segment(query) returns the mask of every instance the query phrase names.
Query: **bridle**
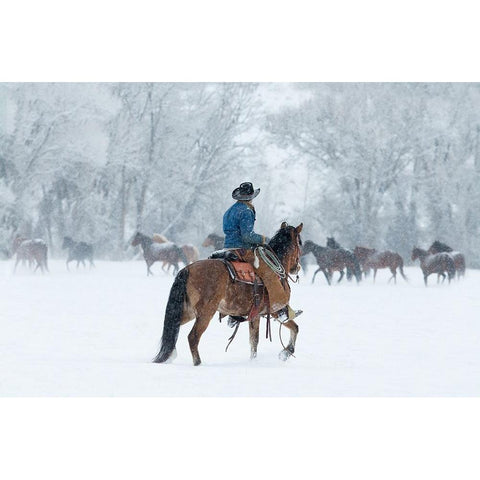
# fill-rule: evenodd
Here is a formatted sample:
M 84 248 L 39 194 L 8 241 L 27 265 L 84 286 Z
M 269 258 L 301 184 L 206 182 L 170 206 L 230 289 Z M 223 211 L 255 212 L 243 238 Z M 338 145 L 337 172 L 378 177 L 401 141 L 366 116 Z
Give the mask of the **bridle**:
M 295 237 L 294 244 L 295 252 L 294 263 L 293 267 L 294 271 L 292 274 L 292 269 L 291 267 L 287 273 L 289 279 L 296 283 L 299 281 L 299 275 L 298 275 L 301 268 L 300 262 L 301 250 L 300 243 L 301 245 L 299 233 L 295 232 Z M 296 275 L 296 281 L 292 278 L 291 274 Z

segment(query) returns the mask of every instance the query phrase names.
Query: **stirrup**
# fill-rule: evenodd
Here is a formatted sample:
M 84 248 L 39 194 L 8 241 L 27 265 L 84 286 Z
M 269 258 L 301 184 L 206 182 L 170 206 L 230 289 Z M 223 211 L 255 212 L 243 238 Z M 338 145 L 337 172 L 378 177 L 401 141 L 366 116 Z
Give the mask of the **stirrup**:
M 301 310 L 291 311 L 295 314 L 293 318 L 289 318 L 288 311 L 287 307 L 286 309 L 282 309 L 281 313 L 274 319 L 281 323 L 285 323 L 290 320 L 292 320 L 297 317 L 303 313 L 303 310 Z
M 227 320 L 227 324 L 230 328 L 234 328 L 236 326 L 240 323 L 247 320 L 248 319 L 242 316 L 234 316 L 230 315 Z

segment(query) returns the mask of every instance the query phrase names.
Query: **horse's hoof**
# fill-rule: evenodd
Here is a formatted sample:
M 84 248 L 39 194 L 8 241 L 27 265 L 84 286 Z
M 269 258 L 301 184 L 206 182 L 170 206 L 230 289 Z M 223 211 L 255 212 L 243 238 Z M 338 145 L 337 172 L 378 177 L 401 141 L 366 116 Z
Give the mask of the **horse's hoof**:
M 252 360 L 256 359 L 257 355 L 257 352 L 253 352 L 252 354 L 251 352 L 250 360 Z
M 283 349 L 279 354 L 279 359 L 283 361 L 285 361 L 291 356 L 291 352 L 287 351 L 289 350 Z
M 201 364 L 201 360 L 200 358 L 197 358 L 193 359 L 193 365 L 195 366 L 199 366 Z

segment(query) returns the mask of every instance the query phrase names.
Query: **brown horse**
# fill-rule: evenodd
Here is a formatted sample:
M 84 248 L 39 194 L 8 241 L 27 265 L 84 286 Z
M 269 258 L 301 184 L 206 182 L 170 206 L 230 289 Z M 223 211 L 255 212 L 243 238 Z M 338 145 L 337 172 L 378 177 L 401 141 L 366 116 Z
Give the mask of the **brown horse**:
M 420 266 L 423 273 L 425 286 L 427 286 L 427 278 L 431 273 L 436 273 L 442 276 L 444 281 L 446 276 L 445 271 L 448 275 L 448 280 L 450 284 L 451 279 L 455 277 L 455 266 L 453 258 L 448 253 L 444 252 L 436 254 L 431 254 L 424 250 L 417 247 L 414 247 L 412 251 L 412 261 L 416 261 L 417 257 L 420 261 Z
M 193 245 L 189 244 L 185 244 L 180 247 L 184 253 L 186 258 L 187 258 L 189 264 L 195 262 L 199 260 L 199 252 L 197 248 Z
M 393 278 L 396 285 L 396 272 L 398 268 L 404 280 L 408 281 L 403 270 L 404 263 L 402 258 L 397 252 L 387 251 L 378 252 L 374 249 L 364 247 L 356 246 L 354 250 L 354 254 L 358 259 L 366 277 L 371 269 L 374 271 L 373 280 L 375 282 L 377 271 L 378 269 L 389 268 L 393 276 L 389 279 L 389 283 Z
M 190 244 L 185 244 L 180 247 L 182 250 L 188 262 L 184 265 L 195 262 L 199 259 L 199 253 L 198 249 L 194 246 Z M 153 234 L 152 239 L 153 241 L 161 244 L 164 243 L 168 243 L 169 241 L 164 235 L 158 234 Z M 162 270 L 167 271 L 168 272 L 173 264 L 168 262 L 164 260 L 162 266 Z M 165 266 L 168 268 L 165 270 Z
M 358 283 L 361 279 L 361 270 L 358 261 L 353 253 L 349 250 L 342 248 L 336 248 L 324 247 L 317 244 L 310 240 L 307 240 L 302 247 L 302 255 L 313 254 L 317 262 L 319 268 L 315 272 L 312 279 L 312 284 L 314 283 L 315 277 L 318 272 L 322 271 L 328 283 L 330 286 L 334 271 L 340 271 L 340 277 L 337 283 L 343 279 L 345 269 L 347 269 L 347 278 L 350 279 L 354 274 Z
M 203 247 L 208 247 L 210 246 L 214 248 L 214 250 L 218 250 L 223 248 L 224 246 L 224 241 L 225 237 L 223 236 L 218 235 L 214 233 L 210 233 L 206 238 L 202 244 Z
M 453 249 L 447 245 L 443 243 L 436 240 L 431 245 L 428 250 L 429 253 L 434 254 L 444 252 L 448 253 L 453 257 L 457 274 L 457 278 L 464 277 L 466 268 L 465 256 L 461 253 L 457 251 L 453 251 Z
M 142 245 L 143 255 L 147 265 L 147 275 L 153 275 L 150 269 L 151 265 L 157 261 L 162 261 L 174 265 L 174 275 L 178 272 L 179 268 L 178 263 L 181 261 L 188 265 L 188 262 L 181 248 L 175 244 L 170 242 L 164 243 L 158 243 L 153 241 L 153 239 L 137 231 L 131 243 L 132 246 Z
M 201 363 L 198 347 L 201 336 L 207 328 L 213 315 L 218 311 L 222 315 L 243 316 L 248 315 L 251 309 L 254 295 L 254 285 L 232 281 L 226 265 L 221 259 L 208 259 L 195 262 L 182 269 L 175 278 L 167 303 L 160 350 L 154 360 L 157 364 L 173 359 L 176 355 L 175 347 L 181 325 L 196 319 L 188 338 L 194 366 Z M 303 224 L 296 227 L 290 226 L 283 222 L 279 230 L 269 242 L 269 246 L 278 258 L 287 274 L 297 274 L 299 267 L 300 247 L 301 243 L 300 236 Z M 256 358 L 259 335 L 260 316 L 268 313 L 268 307 L 263 299 L 258 306 L 258 314 L 249 322 L 251 358 Z M 282 325 L 290 329 L 290 341 L 286 348 L 280 352 L 280 359 L 285 360 L 294 352 L 298 326 L 293 320 L 289 320 Z
M 14 272 L 16 271 L 19 261 L 28 262 L 31 267 L 36 263 L 35 271 L 40 268 L 40 269 L 43 274 L 45 270 L 48 272 L 47 255 L 48 257 L 48 248 L 44 240 L 40 239 L 27 239 L 18 235 L 14 238 L 12 250 L 13 254 L 16 254 L 16 262 L 14 268 Z

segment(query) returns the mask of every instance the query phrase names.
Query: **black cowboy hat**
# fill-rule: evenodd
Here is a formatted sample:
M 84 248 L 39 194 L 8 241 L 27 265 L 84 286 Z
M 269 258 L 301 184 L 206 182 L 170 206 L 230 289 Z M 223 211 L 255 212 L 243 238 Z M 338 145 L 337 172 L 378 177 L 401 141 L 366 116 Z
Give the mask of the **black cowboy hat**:
M 260 188 L 254 190 L 253 186 L 251 182 L 244 182 L 237 188 L 232 192 L 232 197 L 236 200 L 250 201 L 256 197 L 260 192 Z

